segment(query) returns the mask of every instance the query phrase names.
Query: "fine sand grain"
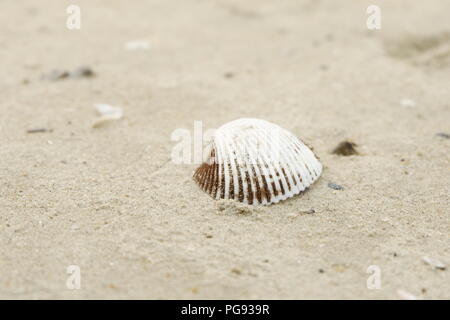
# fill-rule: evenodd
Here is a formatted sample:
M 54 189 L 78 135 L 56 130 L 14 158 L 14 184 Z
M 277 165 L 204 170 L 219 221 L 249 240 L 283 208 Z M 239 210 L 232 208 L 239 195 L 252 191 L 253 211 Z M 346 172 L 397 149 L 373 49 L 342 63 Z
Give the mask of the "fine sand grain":
M 96 1 L 0 0 L 0 71 L 0 299 L 36 298 L 75 299 L 85 298 L 300 299 L 324 298 L 361 299 L 450 299 L 450 138 L 450 2 L 446 0 L 419 0 L 376 1 L 382 9 L 382 29 L 371 31 L 366 28 L 366 9 L 373 1 L 311 1 L 226 0 Z M 240 117 L 257 117 L 281 125 L 311 145 L 325 166 L 323 176 L 306 193 L 270 207 L 250 207 L 228 201 L 214 201 L 190 179 L 196 165 L 179 165 L 169 161 L 172 148 L 171 133 L 178 128 L 193 130 L 194 120 L 202 121 L 204 129 L 213 128 Z M 122 107 L 124 117 L 93 129 L 96 119 L 94 103 Z M 74 2 L 81 7 L 81 30 L 66 29 L 66 7 Z M 77 265 L 81 272 L 81 289 L 67 289 L 67 266 Z M 355 142 L 358 154 L 345 156 L 331 153 L 343 141 Z M 381 289 L 367 289 L 368 270 L 380 270 Z M 93 74 L 75 73 L 81 67 L 90 68 Z

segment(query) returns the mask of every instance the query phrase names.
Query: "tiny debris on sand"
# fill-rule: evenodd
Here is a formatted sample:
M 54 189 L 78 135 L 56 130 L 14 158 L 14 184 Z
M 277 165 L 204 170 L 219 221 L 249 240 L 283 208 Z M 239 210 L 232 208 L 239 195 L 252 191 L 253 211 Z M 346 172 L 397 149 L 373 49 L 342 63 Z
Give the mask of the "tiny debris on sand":
M 446 139 L 450 139 L 450 134 L 442 132 L 438 133 L 436 133 L 436 136 Z
M 233 273 L 237 275 L 241 275 L 242 274 L 241 270 L 237 269 L 238 268 L 234 268 L 230 271 Z
M 28 128 L 27 133 L 31 134 L 36 133 L 44 133 L 48 131 L 48 129 L 44 128 L 31 128 L 33 129 L 29 129 Z
M 121 119 L 123 116 L 123 109 L 119 107 L 114 107 L 107 104 L 95 104 L 94 107 L 96 108 L 97 112 L 100 116 L 101 117 L 97 119 L 92 126 L 94 128 L 99 128 L 103 126 L 109 122 L 112 121 Z
M 316 211 L 314 209 L 311 209 L 307 210 L 302 210 L 297 213 L 289 213 L 285 216 L 292 219 L 293 219 L 306 214 L 311 215 L 315 213 Z
M 333 182 L 329 182 L 328 185 L 328 187 L 334 190 L 344 190 L 344 188 L 340 185 Z
M 446 270 L 446 265 L 442 262 L 436 259 L 433 259 L 427 256 L 423 256 L 425 257 L 422 257 L 422 261 L 423 261 L 427 264 L 431 266 L 435 269 L 438 270 Z
M 405 98 L 401 100 L 401 105 L 404 107 L 408 108 L 412 108 L 416 106 L 416 104 L 414 100 Z
M 332 266 L 334 270 L 335 271 L 339 273 L 345 272 L 348 268 L 348 265 L 344 264 L 333 264 Z
M 89 67 L 87 66 L 81 66 L 75 70 L 71 72 L 70 72 L 69 76 L 72 78 L 87 78 L 94 77 L 95 75 L 94 71 Z
M 87 66 L 81 66 L 73 71 L 61 70 L 54 70 L 47 74 L 44 74 L 42 77 L 43 80 L 56 81 L 65 79 L 70 78 L 74 79 L 79 78 L 90 78 L 95 76 L 95 74 L 91 68 Z
M 343 156 L 358 155 L 359 153 L 356 149 L 357 145 L 356 143 L 349 141 L 344 141 L 340 143 L 339 144 L 332 152 L 334 154 L 340 155 Z
M 418 298 L 416 296 L 411 293 L 401 289 L 400 288 L 397 292 L 398 296 L 403 300 L 418 300 Z
M 136 41 L 131 41 L 126 43 L 125 46 L 125 50 L 129 51 L 140 50 L 146 50 L 150 49 L 150 45 L 148 41 L 142 40 L 134 40 Z
M 229 214 L 249 215 L 257 211 L 257 209 L 249 205 L 244 204 L 233 200 L 224 200 L 222 199 L 217 201 L 217 207 L 220 212 L 223 212 Z
M 228 79 L 234 78 L 235 74 L 234 76 L 234 73 L 230 72 L 226 72 L 225 74 L 224 72 L 224 77 Z
M 43 75 L 42 79 L 52 81 L 57 81 L 63 79 L 65 79 L 69 77 L 69 73 L 68 71 L 54 70 L 49 73 L 45 75 Z

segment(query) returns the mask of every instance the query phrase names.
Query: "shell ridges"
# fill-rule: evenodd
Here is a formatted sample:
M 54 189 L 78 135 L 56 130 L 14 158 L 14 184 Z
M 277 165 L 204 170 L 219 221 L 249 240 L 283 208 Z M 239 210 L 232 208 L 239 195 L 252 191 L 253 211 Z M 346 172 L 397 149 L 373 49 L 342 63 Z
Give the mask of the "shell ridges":
M 225 124 L 215 131 L 210 147 L 210 151 L 207 159 L 194 173 L 194 179 L 204 191 L 211 195 L 215 199 L 233 199 L 248 204 L 258 204 L 267 205 L 287 199 L 302 192 L 318 179 L 322 172 L 323 167 L 309 147 L 287 130 L 264 120 L 243 118 Z

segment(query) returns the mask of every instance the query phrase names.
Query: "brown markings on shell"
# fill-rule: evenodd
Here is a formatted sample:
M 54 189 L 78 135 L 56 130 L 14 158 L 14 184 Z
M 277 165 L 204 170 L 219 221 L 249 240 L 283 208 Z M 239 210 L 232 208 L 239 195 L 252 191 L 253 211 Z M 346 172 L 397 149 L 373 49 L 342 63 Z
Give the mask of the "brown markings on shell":
M 210 155 L 207 162 L 209 163 L 210 167 L 209 173 L 207 178 L 208 180 L 207 184 L 206 191 L 213 196 L 214 196 L 213 190 L 215 187 L 216 176 L 218 175 L 218 167 L 217 162 L 215 158 L 215 150 L 214 147 L 211 151 Z
M 262 185 L 261 187 L 254 167 L 252 167 L 251 177 L 247 170 L 245 170 L 245 177 L 243 178 L 236 162 L 237 177 L 236 175 L 239 190 L 237 195 L 234 194 L 234 178 L 231 165 L 227 166 L 230 178 L 229 185 L 229 199 L 236 199 L 242 203 L 244 200 L 244 193 L 243 182 L 245 178 L 247 185 L 247 195 L 248 203 L 252 204 L 255 202 L 262 203 L 265 198 L 269 202 L 271 201 L 272 195 L 269 189 L 269 185 L 266 180 L 267 176 L 261 175 Z M 219 193 L 219 198 L 225 198 L 225 181 L 224 166 L 222 163 L 222 176 L 219 176 L 219 164 L 216 163 L 215 155 L 215 151 L 213 150 L 207 162 L 205 162 L 194 172 L 194 180 L 199 184 L 202 189 L 215 198 Z M 280 186 L 280 190 L 277 190 L 273 175 L 269 173 L 268 177 L 273 190 L 273 196 L 277 196 L 281 192 L 283 195 L 287 192 L 285 191 L 279 171 L 275 171 Z M 281 169 L 282 174 L 285 178 L 288 187 L 291 191 L 291 186 L 287 175 L 283 167 Z M 252 189 L 251 181 L 253 181 L 254 188 Z M 300 182 L 303 178 L 299 175 Z M 294 176 L 292 178 L 295 184 Z
M 263 188 L 261 190 L 261 198 L 263 199 L 267 199 L 267 200 L 269 203 L 271 199 L 271 195 L 268 186 L 266 178 L 263 174 L 261 177 L 262 177 Z
M 291 186 L 287 175 L 284 168 L 281 168 L 283 176 L 285 177 L 289 192 L 290 190 L 291 192 Z
M 276 186 L 274 179 L 272 182 L 272 186 L 274 191 L 274 195 L 277 196 L 279 192 L 280 193 L 284 196 L 286 192 L 283 185 L 283 181 L 281 177 L 280 172 L 276 169 L 274 169 L 277 181 L 280 187 L 279 191 L 278 189 L 277 191 Z M 287 176 L 284 170 L 284 168 L 281 168 L 284 177 L 289 187 L 288 177 Z M 269 176 L 273 179 L 272 175 Z
M 237 176 L 233 175 L 232 167 L 229 163 L 226 167 L 228 171 L 230 179 L 229 184 L 229 198 L 243 202 L 245 198 L 243 184 L 245 178 L 247 185 L 247 199 L 249 204 L 258 203 L 262 203 L 265 198 L 269 203 L 273 196 L 277 196 L 280 192 L 283 195 L 287 193 L 282 183 L 281 174 L 285 179 L 289 191 L 292 187 L 289 181 L 288 176 L 284 168 L 281 168 L 281 173 L 274 168 L 276 177 L 271 174 L 263 175 L 262 167 L 258 166 L 261 176 L 262 185 L 260 185 L 256 172 L 255 167 L 251 166 L 251 172 L 244 170 L 245 177 L 242 177 L 238 163 L 235 161 Z M 207 161 L 202 164 L 194 173 L 194 180 L 199 184 L 201 188 L 215 198 L 218 196 L 223 200 L 225 197 L 225 164 L 218 164 L 215 148 L 212 149 Z M 235 196 L 234 181 L 236 177 L 238 185 L 237 193 Z M 280 185 L 280 190 L 277 190 L 274 178 L 276 178 Z M 310 168 L 305 164 L 307 171 L 312 175 Z M 293 183 L 297 185 L 296 178 L 292 176 Z M 219 166 L 221 167 L 222 176 L 219 176 Z M 298 178 L 303 182 L 302 176 L 298 173 Z M 269 189 L 269 183 L 273 190 L 273 195 Z M 265 168 L 268 169 L 268 165 L 264 164 Z M 253 190 L 251 182 L 253 180 Z M 317 173 L 313 170 L 316 177 Z
M 241 175 L 241 171 L 238 164 L 236 160 L 235 161 L 236 168 L 237 172 L 238 186 L 238 201 L 243 202 L 244 200 L 243 180 L 243 178 Z
M 208 180 L 208 176 L 210 171 L 211 166 L 208 163 L 204 171 L 204 173 L 202 177 L 202 189 L 206 191 L 207 189 Z
M 281 177 L 280 178 L 280 174 L 277 170 L 276 174 L 278 178 L 278 182 L 280 186 L 280 191 L 282 195 L 285 195 L 285 192 Z M 287 181 L 287 178 L 285 174 L 284 176 Z
M 272 187 L 273 192 L 276 197 L 278 194 L 278 192 L 276 188 L 274 178 L 272 174 L 269 174 L 269 182 Z M 267 165 L 266 166 L 267 168 Z
M 207 191 L 206 190 L 206 186 L 208 182 L 207 178 L 208 178 L 209 171 L 211 167 L 208 163 L 207 166 L 206 166 L 203 174 L 201 178 L 202 180 L 202 186 L 203 190 Z
M 250 205 L 253 204 L 253 192 L 252 188 L 251 181 L 248 171 L 246 169 L 245 174 L 245 178 L 247 185 L 247 189 L 248 193 L 247 196 L 248 202 Z
M 292 173 L 291 178 L 295 186 L 297 185 L 297 180 L 295 179 L 295 175 L 293 174 Z
M 208 164 L 207 166 L 206 166 L 201 178 L 202 180 L 202 189 L 205 190 L 206 190 L 207 178 L 207 177 L 210 167 Z
M 212 195 L 212 188 L 214 179 L 215 169 L 216 165 L 214 164 L 210 164 L 208 174 L 206 180 L 207 180 L 206 185 L 206 192 L 207 192 Z
M 214 190 L 217 190 L 217 184 L 219 172 L 219 166 L 215 158 L 215 151 L 213 148 L 207 161 L 201 164 L 201 165 L 194 173 L 194 179 L 200 186 L 203 190 L 213 196 L 214 196 L 215 192 Z
M 276 189 L 276 185 L 274 181 L 272 180 L 271 184 L 274 195 L 277 196 L 278 194 L 278 190 Z
M 222 176 L 220 178 L 220 198 L 223 199 L 225 198 L 225 168 L 224 164 L 221 164 Z
M 255 168 L 253 166 L 252 168 L 253 174 L 252 178 L 256 188 L 254 191 L 256 198 L 258 203 L 262 203 L 261 192 L 261 188 L 259 184 L 259 181 L 257 177 Z
M 205 163 L 204 163 L 195 171 L 194 175 L 194 179 L 200 186 L 203 190 L 202 184 L 203 186 L 203 182 L 202 177 L 204 173 L 208 168 L 209 166 Z
M 232 170 L 232 168 L 230 164 L 229 163 L 227 168 L 229 172 L 230 181 L 229 182 L 229 195 L 230 199 L 235 199 L 234 190 L 234 176 Z
M 219 187 L 219 164 L 215 163 L 214 164 L 215 168 L 215 172 L 212 183 L 211 194 L 213 198 L 217 198 L 216 197 Z

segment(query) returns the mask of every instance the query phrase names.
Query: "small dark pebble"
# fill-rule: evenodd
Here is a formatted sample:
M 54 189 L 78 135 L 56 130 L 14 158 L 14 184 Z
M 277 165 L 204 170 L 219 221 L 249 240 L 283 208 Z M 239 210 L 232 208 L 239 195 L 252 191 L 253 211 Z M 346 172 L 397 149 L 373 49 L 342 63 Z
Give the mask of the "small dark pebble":
M 234 77 L 234 73 L 230 72 L 226 72 L 224 75 L 225 78 L 230 79 Z
M 328 185 L 329 188 L 336 190 L 344 190 L 344 188 L 342 186 L 332 182 L 329 182 Z
M 44 75 L 43 78 L 51 81 L 55 81 L 67 78 L 69 77 L 69 72 L 67 71 L 53 70 L 53 71 L 48 74 L 49 75 Z
M 319 273 L 323 273 L 326 272 L 322 269 L 319 269 L 318 271 Z
M 230 271 L 233 273 L 237 275 L 241 275 L 242 273 L 239 269 L 235 268 L 234 268 Z
M 303 213 L 310 214 L 314 214 L 315 212 L 315 210 L 313 209 L 309 209 L 311 210 L 303 211 L 301 212 Z
M 436 136 L 447 139 L 450 139 L 450 134 L 445 133 L 441 132 L 440 133 L 436 133 Z
M 95 74 L 91 68 L 86 66 L 82 66 L 71 72 L 64 70 L 65 71 L 58 70 L 54 70 L 48 74 L 44 75 L 42 78 L 46 80 L 52 81 L 56 81 L 69 78 L 89 78 L 95 76 Z
M 334 154 L 345 156 L 356 155 L 360 153 L 356 150 L 357 145 L 354 143 L 350 141 L 344 141 L 340 143 L 339 144 L 332 152 Z
M 80 78 L 87 77 L 87 78 L 95 76 L 95 74 L 91 68 L 86 66 L 81 66 L 83 67 L 80 67 L 74 71 L 70 73 L 70 77 L 75 78 Z
M 48 131 L 46 128 L 35 128 L 27 130 L 27 133 L 31 134 L 34 133 L 44 133 Z

